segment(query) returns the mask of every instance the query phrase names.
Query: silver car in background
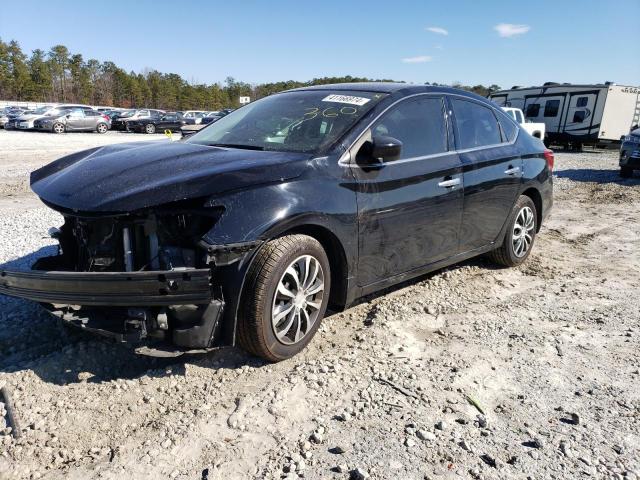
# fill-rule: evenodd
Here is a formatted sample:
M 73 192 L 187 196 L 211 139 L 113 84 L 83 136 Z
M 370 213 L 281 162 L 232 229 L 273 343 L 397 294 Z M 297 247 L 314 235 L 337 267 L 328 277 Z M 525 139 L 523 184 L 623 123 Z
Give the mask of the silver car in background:
M 95 131 L 102 134 L 107 132 L 111 126 L 111 119 L 106 115 L 94 110 L 87 110 L 80 108 L 61 110 L 54 115 L 40 118 L 34 121 L 34 128 L 43 131 L 49 131 L 57 134 L 75 131 Z

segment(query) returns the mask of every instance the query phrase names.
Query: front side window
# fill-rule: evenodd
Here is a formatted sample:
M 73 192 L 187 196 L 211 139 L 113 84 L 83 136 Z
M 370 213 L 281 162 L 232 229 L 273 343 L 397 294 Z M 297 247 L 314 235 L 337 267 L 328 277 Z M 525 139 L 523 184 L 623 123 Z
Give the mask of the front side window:
M 532 118 L 537 117 L 539 116 L 540 108 L 540 104 L 534 103 L 528 105 L 526 111 L 525 116 L 528 118 Z
M 544 116 L 545 117 L 556 117 L 558 114 L 560 102 L 559 100 L 550 100 L 545 103 Z
M 372 127 L 372 137 L 385 136 L 392 137 L 402 142 L 402 149 L 400 159 L 411 158 L 447 152 L 447 133 L 444 115 L 443 103 L 441 98 L 424 96 L 402 101 L 383 115 Z
M 458 145 L 460 149 L 475 148 L 484 146 L 500 144 L 502 140 L 498 122 L 492 110 L 489 108 L 474 102 L 456 99 L 452 100 L 458 136 Z
M 308 91 L 295 91 L 272 95 L 251 103 L 229 114 L 190 137 L 186 142 L 205 145 L 264 150 L 316 153 L 331 146 L 359 121 L 368 112 L 387 95 L 383 93 L 359 91 L 306 90 Z

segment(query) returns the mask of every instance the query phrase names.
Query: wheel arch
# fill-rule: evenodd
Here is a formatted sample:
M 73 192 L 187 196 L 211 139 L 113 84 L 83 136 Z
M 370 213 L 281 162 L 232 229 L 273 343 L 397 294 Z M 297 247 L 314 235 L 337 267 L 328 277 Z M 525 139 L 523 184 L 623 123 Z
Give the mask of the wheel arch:
M 536 222 L 537 224 L 536 233 L 540 231 L 541 226 L 543 217 L 543 203 L 542 196 L 537 188 L 533 187 L 529 187 L 522 192 L 522 195 L 529 197 L 533 202 L 536 208 Z
M 304 234 L 316 239 L 320 243 L 327 254 L 329 260 L 331 271 L 331 287 L 329 299 L 329 306 L 333 309 L 341 310 L 346 306 L 348 286 L 347 282 L 348 274 L 348 264 L 345 250 L 339 238 L 329 229 L 320 225 L 311 223 L 299 225 L 283 232 L 279 236 L 295 234 Z

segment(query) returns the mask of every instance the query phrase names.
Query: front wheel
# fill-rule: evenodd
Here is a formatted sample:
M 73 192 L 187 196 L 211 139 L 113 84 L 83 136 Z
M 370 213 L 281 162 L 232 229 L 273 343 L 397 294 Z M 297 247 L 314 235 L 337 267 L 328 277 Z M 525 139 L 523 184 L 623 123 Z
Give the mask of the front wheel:
M 148 134 L 153 134 L 156 132 L 156 128 L 154 124 L 147 124 L 145 127 L 145 132 Z
M 535 205 L 531 198 L 522 194 L 518 199 L 511 212 L 507 224 L 507 231 L 503 242 L 501 246 L 490 253 L 492 260 L 501 265 L 512 267 L 522 264 L 528 257 L 534 244 L 537 228 L 537 213 Z
M 269 242 L 260 249 L 247 274 L 242 304 L 238 321 L 238 338 L 240 346 L 251 353 L 273 362 L 290 358 L 304 349 L 314 336 L 326 311 L 330 289 L 330 267 L 327 255 L 320 243 L 315 238 L 298 234 L 280 237 Z
M 64 124 L 60 123 L 55 123 L 52 128 L 52 131 L 57 134 L 61 134 L 65 132 L 65 128 Z
M 101 123 L 97 125 L 96 130 L 99 134 L 104 134 L 108 131 L 108 127 L 106 124 L 102 123 Z

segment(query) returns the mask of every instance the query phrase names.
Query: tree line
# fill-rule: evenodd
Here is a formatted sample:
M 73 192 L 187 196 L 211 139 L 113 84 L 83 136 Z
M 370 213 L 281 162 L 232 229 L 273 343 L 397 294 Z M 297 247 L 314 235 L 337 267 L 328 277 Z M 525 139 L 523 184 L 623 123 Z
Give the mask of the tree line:
M 190 83 L 177 74 L 146 70 L 142 73 L 128 72 L 110 61 L 101 61 L 94 59 L 85 60 L 82 54 L 70 52 L 65 45 L 55 45 L 48 51 L 37 49 L 32 51 L 30 56 L 24 53 L 16 40 L 5 42 L 0 37 L 0 100 L 43 102 L 68 102 L 129 108 L 144 107 L 168 110 L 182 110 L 195 109 L 214 110 L 238 107 L 239 96 L 247 96 L 256 99 L 287 89 L 313 85 L 344 82 L 390 81 L 385 79 L 373 79 L 349 76 L 317 78 L 307 82 L 286 81 L 253 85 L 228 77 L 223 84 Z M 475 92 L 484 96 L 500 88 L 496 85 L 486 87 L 482 85 L 468 86 L 457 83 L 452 86 Z

